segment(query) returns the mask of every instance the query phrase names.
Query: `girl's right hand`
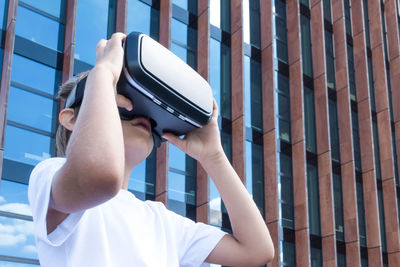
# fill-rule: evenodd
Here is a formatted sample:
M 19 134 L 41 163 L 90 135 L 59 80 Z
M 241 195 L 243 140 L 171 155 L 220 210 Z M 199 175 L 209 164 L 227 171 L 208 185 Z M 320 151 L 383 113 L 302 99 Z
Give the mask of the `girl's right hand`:
M 122 69 L 123 63 L 123 56 L 124 52 L 122 47 L 122 43 L 126 36 L 124 33 L 114 33 L 109 40 L 101 39 L 98 43 L 96 49 L 96 53 L 97 57 L 96 62 L 96 66 L 103 66 L 107 68 L 111 72 L 113 76 L 114 86 L 115 87 L 117 83 Z

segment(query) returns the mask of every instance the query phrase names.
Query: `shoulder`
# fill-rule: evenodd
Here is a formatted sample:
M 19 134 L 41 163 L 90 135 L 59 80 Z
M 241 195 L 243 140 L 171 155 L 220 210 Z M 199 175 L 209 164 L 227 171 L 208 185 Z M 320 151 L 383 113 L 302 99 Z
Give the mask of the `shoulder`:
M 48 159 L 42 161 L 36 165 L 32 171 L 31 176 L 31 177 L 41 173 L 45 170 L 47 171 L 50 168 L 54 169 L 55 168 L 59 168 L 66 162 L 66 158 L 56 157 L 52 158 L 48 158 Z
M 63 165 L 66 161 L 66 158 L 54 157 L 56 158 L 49 158 L 45 160 L 42 161 L 35 166 L 30 175 L 29 182 L 28 191 L 30 191 L 39 185 L 47 184 L 46 183 L 51 181 L 54 175 Z

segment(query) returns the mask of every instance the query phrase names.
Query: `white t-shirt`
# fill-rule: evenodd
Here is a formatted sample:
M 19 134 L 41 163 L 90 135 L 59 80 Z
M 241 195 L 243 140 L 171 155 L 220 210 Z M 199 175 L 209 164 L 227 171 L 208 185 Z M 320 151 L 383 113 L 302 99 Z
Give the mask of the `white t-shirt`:
M 30 205 L 32 210 L 37 247 L 41 266 L 72 267 L 102 267 L 149 266 L 153 267 L 192 266 L 207 266 L 202 263 L 226 233 L 214 227 L 201 223 L 196 223 L 189 219 L 176 214 L 166 209 L 161 202 L 143 201 L 139 200 L 130 191 L 122 190 L 113 198 L 102 204 L 84 211 L 70 214 L 54 231 L 47 235 L 46 216 L 50 198 L 52 180 L 55 173 L 65 162 L 66 158 L 52 158 L 41 162 L 33 170 L 30 177 L 28 193 Z

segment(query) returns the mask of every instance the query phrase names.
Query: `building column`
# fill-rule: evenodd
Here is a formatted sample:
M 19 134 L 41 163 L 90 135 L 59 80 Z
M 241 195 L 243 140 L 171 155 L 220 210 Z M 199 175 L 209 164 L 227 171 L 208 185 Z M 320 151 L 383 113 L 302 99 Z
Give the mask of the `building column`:
M 130 0 L 117 0 L 116 13 L 116 22 L 115 29 L 116 27 L 116 32 L 121 32 L 125 33 L 126 31 L 127 16 L 128 6 L 127 8 L 128 2 Z
M 389 96 L 386 75 L 386 64 L 384 52 L 384 48 L 382 26 L 381 15 L 381 8 L 380 1 L 369 1 L 368 6 L 370 22 L 371 45 L 373 65 L 375 94 L 376 98 L 376 106 L 380 156 L 382 185 L 384 207 L 386 235 L 388 257 L 389 261 L 389 265 L 394 266 L 400 265 L 400 243 L 398 218 L 397 199 L 394 170 L 394 160 L 392 148 L 392 136 L 389 103 Z M 396 91 L 396 87 L 393 87 L 394 91 Z
M 274 245 L 275 255 L 274 260 L 267 266 L 280 266 L 280 258 L 279 254 L 281 250 L 280 241 L 282 238 L 279 223 L 279 204 L 278 195 L 277 151 L 276 124 L 275 119 L 276 115 L 275 110 L 275 89 L 274 62 L 273 21 L 272 8 L 273 4 L 273 0 L 260 0 L 260 21 L 261 43 L 261 60 L 262 82 L 263 140 L 264 166 L 265 214 L 265 219 Z
M 332 8 L 332 14 L 334 41 L 336 82 L 339 130 L 341 165 L 343 200 L 343 206 L 345 233 L 346 255 L 346 261 L 348 266 L 360 266 L 361 262 L 359 235 L 356 184 L 353 138 L 352 116 L 349 81 L 347 58 L 347 42 L 345 26 L 344 4 L 343 1 L 333 1 Z
M 198 1 L 198 25 L 197 60 L 197 71 L 205 80 L 209 81 L 209 38 L 210 34 L 209 17 L 209 0 L 204 0 L 202 1 Z M 198 222 L 209 223 L 209 180 L 207 174 L 199 162 L 197 162 L 196 183 L 197 181 L 196 190 L 196 219 Z
M 321 223 L 322 252 L 323 262 L 323 266 L 336 266 L 337 262 L 336 238 L 335 225 L 333 189 L 333 182 L 331 156 L 330 150 L 329 115 L 327 85 L 325 64 L 325 52 L 323 8 L 321 0 L 315 0 L 310 2 L 311 8 L 311 29 L 313 68 L 314 84 L 314 96 L 315 104 L 316 126 L 318 169 L 320 200 L 320 212 L 323 223 Z
M 397 155 L 398 155 L 396 164 L 400 167 L 400 99 L 400 92 L 398 89 L 400 82 L 400 46 L 399 39 L 398 16 L 396 10 L 396 5 L 395 0 L 386 0 L 384 8 L 385 12 L 386 22 L 387 37 L 389 65 L 391 77 L 392 98 L 393 112 L 393 117 L 395 128 L 395 137 L 396 145 Z M 400 265 L 400 262 L 395 262 L 394 265 Z
M 289 69 L 290 87 L 290 108 L 292 148 L 293 182 L 294 204 L 294 211 L 296 258 L 296 265 L 306 267 L 311 265 L 311 259 L 308 207 L 307 168 L 306 151 L 304 107 L 303 84 L 303 76 L 301 56 L 300 15 L 300 9 L 298 1 L 287 1 L 287 24 L 289 25 L 287 34 L 288 38 Z
M 168 195 L 167 197 L 168 181 L 168 170 L 169 166 L 168 161 L 169 154 L 167 142 L 163 142 L 159 148 L 157 148 L 156 157 L 156 180 L 155 195 L 155 199 L 167 205 Z M 160 27 L 159 42 L 164 46 L 169 49 L 171 41 L 171 21 L 172 15 L 171 0 L 164 0 L 160 2 Z
M 363 3 L 359 0 L 351 0 L 352 24 L 354 59 L 354 66 L 356 70 L 355 75 L 357 95 L 357 103 L 359 119 L 360 143 L 362 168 L 363 190 L 365 211 L 368 257 L 369 266 L 383 266 L 378 206 L 376 177 L 375 172 L 372 120 L 370 98 L 368 66 L 367 59 L 367 54 L 363 8 Z
M 0 173 L 2 173 L 3 158 L 4 154 L 4 149 L 5 131 L 7 120 L 7 110 L 9 98 L 9 92 L 11 80 L 11 73 L 15 39 L 16 20 L 18 4 L 18 0 L 9 0 L 7 13 L 6 28 L 5 44 L 3 56 L 1 79 L 0 90 L 0 116 L 1 120 L 0 129 L 1 138 L 0 145 Z M 0 180 L 1 182 L 1 175 Z

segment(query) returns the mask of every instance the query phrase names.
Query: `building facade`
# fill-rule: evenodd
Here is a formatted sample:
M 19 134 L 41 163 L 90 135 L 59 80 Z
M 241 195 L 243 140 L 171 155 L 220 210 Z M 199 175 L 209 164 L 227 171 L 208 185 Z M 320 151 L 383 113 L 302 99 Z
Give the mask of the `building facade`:
M 275 245 L 275 258 L 269 266 L 400 266 L 399 206 L 400 190 L 398 169 L 400 148 L 400 31 L 399 1 L 394 0 L 91 0 L 0 0 L 0 25 L 1 29 L 0 138 L 1 171 L 0 186 L 0 266 L 39 266 L 33 233 L 33 225 L 27 197 L 27 187 L 31 170 L 40 161 L 57 155 L 55 140 L 58 113 L 62 104 L 55 97 L 59 85 L 74 75 L 94 67 L 96 42 L 118 31 L 126 32 L 139 31 L 147 34 L 168 48 L 208 80 L 220 109 L 219 123 L 224 150 L 264 217 Z M 204 222 L 231 232 L 229 217 L 215 185 L 196 161 L 168 143 L 163 143 L 161 147 L 153 150 L 149 158 L 132 171 L 129 189 L 139 198 L 161 201 L 170 209 L 193 220 Z

